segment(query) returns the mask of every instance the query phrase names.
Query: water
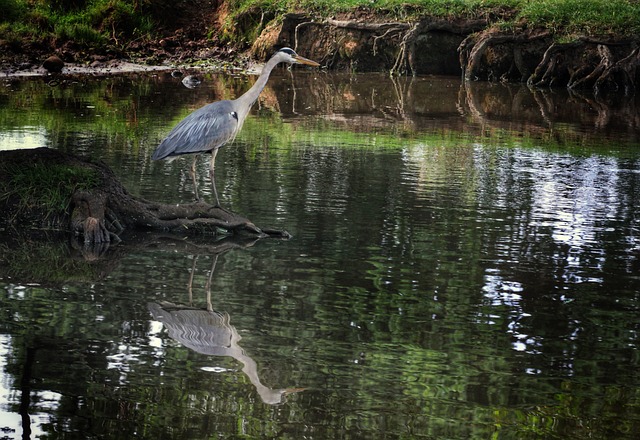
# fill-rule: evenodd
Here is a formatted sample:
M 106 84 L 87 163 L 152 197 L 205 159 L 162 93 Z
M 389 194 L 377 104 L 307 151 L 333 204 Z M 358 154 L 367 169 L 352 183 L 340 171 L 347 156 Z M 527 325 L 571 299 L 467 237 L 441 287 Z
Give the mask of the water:
M 491 84 L 461 85 L 457 78 L 391 79 L 382 75 L 340 75 L 296 70 L 276 73 L 236 142 L 218 155 L 216 173 L 221 203 L 262 225 L 288 230 L 294 239 L 282 241 L 124 233 L 124 241 L 95 262 L 62 240 L 25 238 L 5 230 L 0 260 L 0 427 L 5 438 L 292 438 L 461 438 L 533 439 L 636 438 L 640 432 L 639 369 L 639 146 L 636 101 L 619 99 L 611 103 L 564 92 L 531 91 L 523 87 Z M 47 87 L 39 78 L 5 82 L 0 89 L 0 148 L 47 146 L 106 161 L 133 194 L 170 203 L 192 200 L 187 160 L 153 163 L 150 152 L 177 121 L 205 102 L 237 95 L 251 86 L 251 78 L 205 75 L 202 87 L 188 90 L 167 74 L 80 79 Z M 205 159 L 198 164 L 201 193 L 211 198 Z

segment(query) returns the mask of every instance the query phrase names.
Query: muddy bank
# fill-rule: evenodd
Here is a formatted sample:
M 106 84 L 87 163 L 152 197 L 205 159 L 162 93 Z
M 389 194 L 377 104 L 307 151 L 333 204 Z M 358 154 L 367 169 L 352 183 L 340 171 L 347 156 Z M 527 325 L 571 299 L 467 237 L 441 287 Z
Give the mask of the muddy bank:
M 420 75 L 425 74 L 458 75 L 469 81 L 479 80 L 527 83 L 539 87 L 565 87 L 578 90 L 591 89 L 597 93 L 614 90 L 632 94 L 640 82 L 640 39 L 580 38 L 560 44 L 550 32 L 543 29 L 527 29 L 515 32 L 498 32 L 488 19 L 462 20 L 445 20 L 426 17 L 416 22 L 393 22 L 347 16 L 336 19 L 315 20 L 303 14 L 288 14 L 280 25 L 265 29 L 253 46 L 253 53 L 265 59 L 275 46 L 292 46 L 331 69 L 348 70 L 359 72 L 384 71 L 401 75 Z
M 41 76 L 49 73 L 42 65 L 49 56 L 56 56 L 65 64 L 61 74 L 103 74 L 148 71 L 195 66 L 225 70 L 241 67 L 247 62 L 239 47 L 220 42 L 218 19 L 222 2 L 214 0 L 197 2 L 180 2 L 171 7 L 172 13 L 170 17 L 160 21 L 153 35 L 146 35 L 136 38 L 123 35 L 115 36 L 106 44 L 98 46 L 90 46 L 79 41 L 50 38 L 25 37 L 19 44 L 0 38 L 0 78 L 11 76 Z
M 5 53 L 0 56 L 0 78 L 6 77 L 60 75 L 64 76 L 85 75 L 105 75 L 119 73 L 150 72 L 195 67 L 205 69 L 228 70 L 235 70 L 245 68 L 249 61 L 246 56 L 239 54 L 237 50 L 232 48 L 220 49 L 214 43 L 201 40 L 192 44 L 190 49 L 183 49 L 175 43 L 169 43 L 164 39 L 153 42 L 149 42 L 147 46 L 138 48 L 135 52 L 130 54 L 114 53 L 106 55 L 92 54 L 81 51 L 75 51 L 69 48 L 54 50 L 54 55 L 50 55 L 50 51 L 39 50 L 25 54 Z M 47 68 L 47 61 L 51 58 L 58 58 L 61 65 L 53 71 Z
M 153 66 L 130 62 L 130 61 L 116 59 L 98 64 L 90 65 L 74 63 L 66 63 L 59 75 L 95 75 L 99 76 L 120 73 L 148 72 L 163 71 L 173 69 L 168 65 L 161 65 Z M 44 76 L 50 73 L 41 65 L 30 65 L 17 66 L 2 73 L 3 77 L 30 76 Z
M 414 21 L 392 21 L 361 9 L 330 18 L 317 18 L 303 13 L 287 14 L 281 20 L 260 16 L 260 10 L 241 18 L 236 26 L 238 35 L 251 34 L 256 23 L 262 23 L 255 41 L 234 44 L 224 43 L 218 38 L 220 17 L 224 15 L 224 2 L 205 2 L 203 8 L 183 11 L 183 19 L 177 21 L 175 27 L 164 29 L 154 40 L 129 42 L 122 45 L 127 49 L 97 54 L 80 50 L 70 42 L 53 51 L 66 63 L 64 73 L 104 73 L 164 69 L 186 66 L 222 69 L 247 67 L 249 57 L 263 62 L 280 47 L 288 46 L 319 62 L 328 69 L 357 72 L 385 71 L 395 75 L 455 75 L 470 81 L 521 82 L 536 87 L 555 87 L 592 91 L 598 94 L 613 91 L 634 94 L 640 83 L 640 37 L 629 39 L 580 37 L 560 43 L 550 30 L 528 28 L 524 23 L 521 29 L 500 32 L 496 26 L 497 21 L 510 19 L 514 11 L 495 11 L 494 15 L 473 19 L 439 19 L 427 17 Z M 22 54 L 0 56 L 0 75 L 43 75 L 42 61 L 51 53 L 26 47 Z

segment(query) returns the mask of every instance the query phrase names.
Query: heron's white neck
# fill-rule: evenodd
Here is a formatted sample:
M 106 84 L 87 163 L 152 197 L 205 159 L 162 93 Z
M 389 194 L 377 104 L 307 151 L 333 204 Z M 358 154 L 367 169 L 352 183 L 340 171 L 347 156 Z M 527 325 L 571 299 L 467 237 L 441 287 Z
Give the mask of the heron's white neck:
M 246 92 L 235 101 L 239 104 L 237 108 L 241 109 L 245 114 L 239 116 L 239 120 L 242 121 L 266 85 L 271 72 L 277 64 L 281 62 L 281 60 L 278 56 L 274 56 L 266 63 L 254 85 Z

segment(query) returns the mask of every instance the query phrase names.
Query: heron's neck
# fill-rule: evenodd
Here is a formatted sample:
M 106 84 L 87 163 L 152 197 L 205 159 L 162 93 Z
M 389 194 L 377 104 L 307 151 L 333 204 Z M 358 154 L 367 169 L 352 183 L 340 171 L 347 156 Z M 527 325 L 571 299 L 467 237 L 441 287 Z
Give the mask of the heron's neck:
M 273 58 L 271 58 L 264 66 L 258 78 L 252 87 L 248 91 L 235 100 L 241 105 L 237 106 L 242 109 L 246 109 L 247 114 L 252 105 L 253 105 L 264 88 L 265 87 L 271 72 L 278 63 L 279 61 Z

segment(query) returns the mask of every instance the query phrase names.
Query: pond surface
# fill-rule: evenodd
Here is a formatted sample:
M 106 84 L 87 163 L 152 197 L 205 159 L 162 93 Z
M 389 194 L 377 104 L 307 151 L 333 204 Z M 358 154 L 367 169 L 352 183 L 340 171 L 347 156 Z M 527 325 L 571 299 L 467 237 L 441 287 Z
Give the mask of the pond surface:
M 3 438 L 87 439 L 193 439 L 216 438 L 342 439 L 388 438 L 469 439 L 631 439 L 640 436 L 640 119 L 637 101 L 620 97 L 605 100 L 559 91 L 533 91 L 521 86 L 460 82 L 458 78 L 392 78 L 382 75 L 340 75 L 301 70 L 276 72 L 234 144 L 220 151 L 215 171 L 222 205 L 252 219 L 259 226 L 285 229 L 294 236 L 291 240 L 196 237 L 130 233 L 97 260 L 56 237 L 26 238 L 5 230 L 0 245 L 0 427 Z M 155 146 L 182 117 L 207 102 L 236 96 L 249 88 L 253 77 L 202 74 L 202 86 L 189 90 L 167 73 L 68 80 L 47 85 L 43 79 L 6 80 L 0 84 L 0 149 L 47 146 L 107 162 L 132 194 L 172 204 L 192 200 L 189 159 L 155 163 L 149 159 Z M 206 159 L 197 163 L 201 192 L 211 198 Z

